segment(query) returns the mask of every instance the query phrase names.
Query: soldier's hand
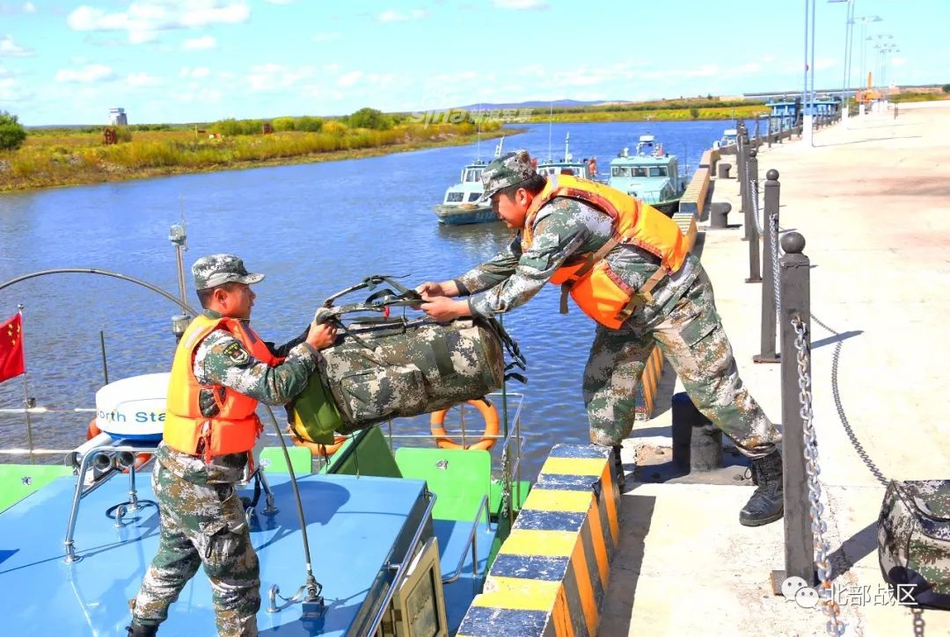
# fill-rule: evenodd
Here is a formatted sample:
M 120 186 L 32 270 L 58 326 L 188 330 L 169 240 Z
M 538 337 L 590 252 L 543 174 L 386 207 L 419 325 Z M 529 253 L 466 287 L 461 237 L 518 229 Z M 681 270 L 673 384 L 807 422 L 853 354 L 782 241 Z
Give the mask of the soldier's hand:
M 428 281 L 416 287 L 415 290 L 420 293 L 423 299 L 428 300 L 433 297 L 437 297 L 446 296 L 445 292 L 444 292 L 440 283 Z
M 318 323 L 312 323 L 305 341 L 319 351 L 332 345 L 335 341 L 337 337 L 337 329 L 335 325 L 328 323 L 316 324 Z
M 444 296 L 432 297 L 426 302 L 421 305 L 421 309 L 431 317 L 440 322 L 448 322 L 456 318 L 469 315 L 469 307 L 467 301 L 457 301 Z

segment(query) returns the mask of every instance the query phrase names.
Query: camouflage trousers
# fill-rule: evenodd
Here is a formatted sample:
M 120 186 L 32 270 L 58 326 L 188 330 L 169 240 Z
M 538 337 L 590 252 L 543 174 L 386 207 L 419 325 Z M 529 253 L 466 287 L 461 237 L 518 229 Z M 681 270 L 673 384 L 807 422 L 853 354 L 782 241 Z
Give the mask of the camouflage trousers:
M 654 345 L 658 345 L 680 379 L 697 409 L 734 442 L 739 450 L 751 459 L 761 457 L 773 452 L 782 437 L 741 382 L 731 346 L 716 310 L 712 286 L 707 274 L 702 270 L 669 312 L 661 314 L 644 324 L 637 324 L 637 317 L 646 314 L 641 307 L 619 331 L 598 326 L 584 374 L 583 391 L 589 417 L 591 442 L 602 445 L 619 445 L 631 432 L 635 419 L 637 386 Z
M 218 635 L 233 637 L 252 637 L 258 635 L 256 614 L 260 607 L 260 584 L 258 559 L 252 545 L 241 502 L 232 484 L 196 484 L 179 477 L 157 461 L 151 482 L 159 505 L 161 519 L 159 548 L 145 576 L 137 597 L 131 601 L 134 622 L 143 626 L 156 626 L 167 618 L 168 610 L 202 563 L 212 588 Z

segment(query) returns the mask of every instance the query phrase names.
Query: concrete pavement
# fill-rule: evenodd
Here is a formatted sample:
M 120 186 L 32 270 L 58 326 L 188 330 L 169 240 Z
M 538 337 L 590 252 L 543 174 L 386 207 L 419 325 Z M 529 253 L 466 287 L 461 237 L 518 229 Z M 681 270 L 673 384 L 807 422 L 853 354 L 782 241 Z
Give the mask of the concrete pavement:
M 950 303 L 950 103 L 901 104 L 899 117 L 874 113 L 816 132 L 813 147 L 800 140 L 759 150 L 760 185 L 768 169 L 777 168 L 781 185 L 781 227 L 801 232 L 807 241 L 804 252 L 811 260 L 812 315 L 839 333 L 831 334 L 813 322 L 812 364 L 815 424 L 835 586 L 850 598 L 841 608 L 849 636 L 950 635 L 950 612 L 925 611 L 923 627 L 915 634 L 909 608 L 885 604 L 876 550 L 876 521 L 884 489 L 857 454 L 845 433 L 832 393 L 831 370 L 836 347 L 840 342 L 838 384 L 842 410 L 868 455 L 885 476 L 902 479 L 950 478 L 950 438 L 945 420 L 950 407 L 950 347 L 946 325 Z M 826 616 L 772 594 L 768 574 L 784 567 L 782 523 L 751 529 L 738 525 L 737 513 L 754 488 L 744 480 L 728 484 L 630 483 L 622 500 L 625 519 L 621 549 L 613 565 L 599 635 L 824 635 Z M 719 310 L 732 341 L 743 379 L 774 422 L 781 419 L 780 372 L 778 364 L 754 364 L 751 357 L 759 351 L 761 284 L 748 284 L 748 247 L 740 227 L 705 232 L 701 258 L 714 283 Z M 625 445 L 625 461 L 631 469 L 639 452 L 670 446 L 670 395 L 683 389 L 667 366 L 654 418 L 637 426 Z M 729 224 L 741 224 L 736 180 L 717 180 L 712 200 L 733 203 Z

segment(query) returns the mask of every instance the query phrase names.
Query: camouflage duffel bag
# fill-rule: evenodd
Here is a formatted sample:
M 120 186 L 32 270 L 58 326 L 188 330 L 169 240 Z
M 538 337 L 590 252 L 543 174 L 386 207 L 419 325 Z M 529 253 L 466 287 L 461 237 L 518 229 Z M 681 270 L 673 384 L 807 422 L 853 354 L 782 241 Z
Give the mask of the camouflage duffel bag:
M 950 481 L 939 480 L 921 481 L 892 481 L 887 486 L 878 523 L 878 555 L 883 578 L 892 586 L 897 602 L 904 605 L 917 604 L 931 608 L 950 609 Z
M 344 435 L 396 417 L 414 416 L 443 409 L 467 400 L 479 398 L 501 387 L 506 378 L 525 379 L 517 373 L 505 375 L 511 366 L 524 367 L 524 361 L 515 343 L 495 319 L 467 318 L 441 324 L 425 316 L 412 318 L 405 316 L 405 307 L 417 307 L 422 302 L 418 294 L 399 285 L 387 277 L 373 277 L 332 297 L 318 310 L 317 321 L 332 321 L 338 326 L 340 336 L 334 345 L 321 351 L 321 362 L 308 387 L 295 401 L 290 410 L 292 427 L 297 436 L 312 442 L 327 443 L 332 441 L 334 431 Z M 365 287 L 374 287 L 385 281 L 399 290 L 384 289 L 372 294 L 365 302 L 339 306 L 331 304 L 341 295 Z M 384 313 L 379 316 L 343 318 L 351 313 Z M 388 316 L 392 309 L 403 310 L 402 316 Z M 506 350 L 514 361 L 507 368 L 505 363 Z

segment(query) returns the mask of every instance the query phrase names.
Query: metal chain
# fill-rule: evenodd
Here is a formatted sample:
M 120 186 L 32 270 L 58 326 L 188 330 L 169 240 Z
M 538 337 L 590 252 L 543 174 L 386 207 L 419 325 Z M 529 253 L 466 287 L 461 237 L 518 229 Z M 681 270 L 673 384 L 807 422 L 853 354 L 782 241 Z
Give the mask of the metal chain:
M 822 517 L 824 511 L 821 501 L 821 489 L 818 477 L 820 470 L 818 462 L 818 450 L 813 421 L 811 382 L 809 370 L 810 354 L 806 327 L 799 316 L 795 316 L 791 322 L 796 333 L 795 346 L 797 352 L 800 410 L 803 426 L 805 468 L 807 476 L 809 511 L 814 541 L 814 560 L 820 583 L 818 593 L 829 619 L 826 625 L 829 634 L 838 637 L 844 634 L 845 625 L 839 616 L 840 607 L 834 597 L 831 582 L 831 572 L 828 553 L 829 547 L 824 535 L 828 528 Z
M 881 484 L 886 486 L 889 482 L 882 472 L 871 459 L 853 430 L 844 411 L 839 390 L 838 378 L 839 360 L 843 342 L 839 340 L 835 345 L 832 357 L 831 383 L 834 402 L 841 422 L 847 435 L 858 455 L 872 474 Z M 839 333 L 812 315 L 811 319 L 821 327 L 836 336 L 840 336 Z
M 914 633 L 915 637 L 924 637 L 925 620 L 923 618 L 923 608 L 917 607 L 912 608 L 913 624 Z
M 761 217 L 761 211 L 759 205 L 758 180 L 749 179 L 749 185 L 751 189 L 750 196 L 753 202 L 753 206 L 754 218 L 757 230 L 761 237 L 764 233 Z
M 781 297 L 779 269 L 780 247 L 778 244 L 778 234 L 779 230 L 778 223 L 778 212 L 769 215 L 769 231 L 771 251 L 772 271 L 772 279 L 774 294 L 776 321 L 780 320 L 781 314 Z

